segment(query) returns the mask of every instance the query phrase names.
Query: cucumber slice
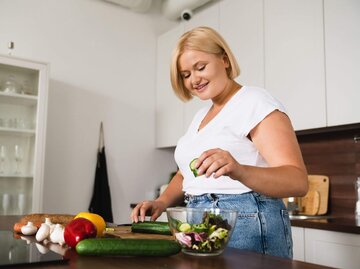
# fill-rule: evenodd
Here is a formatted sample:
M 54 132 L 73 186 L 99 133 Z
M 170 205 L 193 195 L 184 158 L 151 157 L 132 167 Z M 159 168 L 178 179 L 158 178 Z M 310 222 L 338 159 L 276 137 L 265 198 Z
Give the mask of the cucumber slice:
M 199 176 L 198 175 L 198 171 L 195 167 L 195 164 L 198 159 L 199 158 L 197 158 L 193 159 L 190 163 L 189 166 L 195 177 Z
M 185 222 L 185 223 L 180 224 L 178 228 L 179 231 L 182 232 L 187 232 L 191 230 L 191 226 L 190 224 Z

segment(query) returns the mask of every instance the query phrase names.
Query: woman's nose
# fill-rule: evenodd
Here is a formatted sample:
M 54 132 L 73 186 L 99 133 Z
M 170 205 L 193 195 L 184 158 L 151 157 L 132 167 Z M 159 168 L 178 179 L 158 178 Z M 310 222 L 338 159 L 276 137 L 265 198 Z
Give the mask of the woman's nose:
M 200 84 L 201 79 L 200 77 L 195 74 L 197 73 L 193 73 L 192 76 L 192 85 L 195 86 Z

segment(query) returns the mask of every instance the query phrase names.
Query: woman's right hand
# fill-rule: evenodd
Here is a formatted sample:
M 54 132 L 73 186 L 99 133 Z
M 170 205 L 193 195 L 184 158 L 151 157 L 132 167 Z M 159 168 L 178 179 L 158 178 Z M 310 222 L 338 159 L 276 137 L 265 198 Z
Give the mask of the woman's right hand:
M 144 201 L 136 205 L 136 206 L 132 211 L 130 216 L 132 221 L 136 223 L 140 220 L 142 223 L 145 219 L 145 216 L 147 212 L 149 212 L 151 216 L 151 221 L 155 221 L 162 213 L 166 208 L 165 204 L 163 202 L 156 200 L 152 200 L 154 201 Z

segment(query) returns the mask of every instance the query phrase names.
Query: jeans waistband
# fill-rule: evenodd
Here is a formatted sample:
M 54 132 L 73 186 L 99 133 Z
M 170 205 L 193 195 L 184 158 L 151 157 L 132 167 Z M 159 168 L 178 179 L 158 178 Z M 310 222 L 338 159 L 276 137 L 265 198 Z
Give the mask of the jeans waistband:
M 208 201 L 212 201 L 214 202 L 222 198 L 223 197 L 229 198 L 234 197 L 244 198 L 250 196 L 248 195 L 259 196 L 261 195 L 257 193 L 252 191 L 250 192 L 248 192 L 240 194 L 223 194 L 213 193 L 209 193 L 198 195 L 185 194 L 185 203 L 192 202 Z

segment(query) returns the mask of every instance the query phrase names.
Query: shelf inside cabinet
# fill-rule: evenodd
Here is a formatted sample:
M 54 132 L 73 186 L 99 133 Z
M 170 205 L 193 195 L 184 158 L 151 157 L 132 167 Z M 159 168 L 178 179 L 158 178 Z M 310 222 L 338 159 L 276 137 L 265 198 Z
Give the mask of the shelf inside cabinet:
M 35 134 L 35 130 L 31 129 L 20 129 L 12 128 L 0 127 L 0 134 L 8 135 L 23 136 L 27 137 L 36 135 Z
M 0 180 L 3 179 L 23 179 L 27 180 L 28 179 L 32 179 L 33 177 L 32 175 L 24 174 L 25 175 L 19 174 L 18 175 L 12 174 L 1 174 L 0 176 Z
M 9 104 L 21 105 L 32 106 L 36 105 L 38 100 L 37 96 L 28 95 L 24 94 L 12 94 L 0 92 L 0 103 Z

